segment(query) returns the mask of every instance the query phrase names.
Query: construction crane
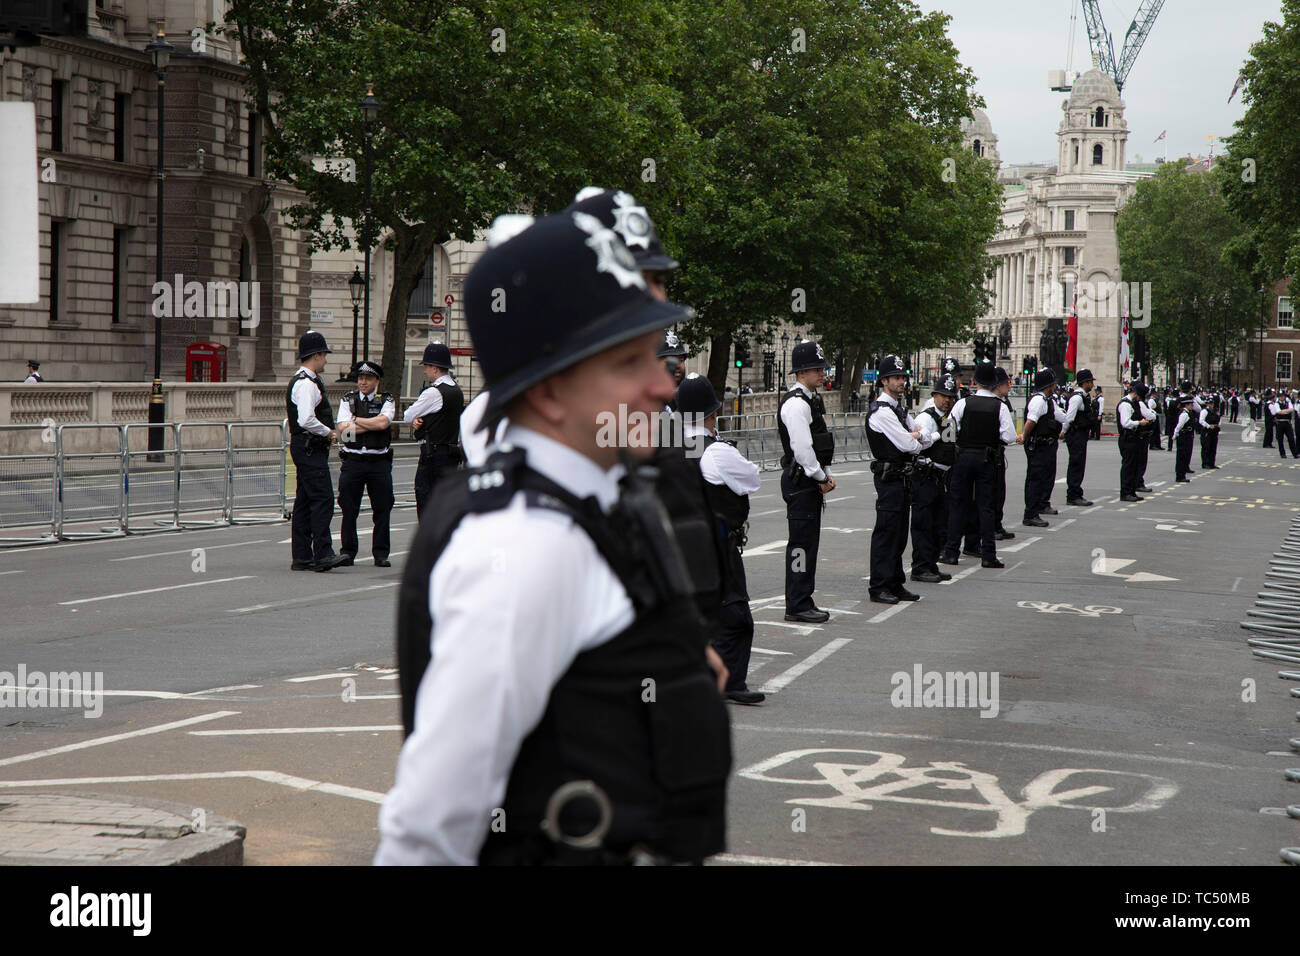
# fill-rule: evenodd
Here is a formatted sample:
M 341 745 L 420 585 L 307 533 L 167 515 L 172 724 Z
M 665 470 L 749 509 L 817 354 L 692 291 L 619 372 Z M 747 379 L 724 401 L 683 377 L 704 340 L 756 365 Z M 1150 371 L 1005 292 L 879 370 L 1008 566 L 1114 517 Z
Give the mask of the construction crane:
M 1120 59 L 1116 62 L 1111 36 L 1106 30 L 1098 0 L 1082 0 L 1091 51 L 1099 69 L 1111 76 L 1120 92 L 1142 46 L 1150 32 L 1155 20 L 1164 4 L 1164 0 L 1143 0 L 1126 33 Z

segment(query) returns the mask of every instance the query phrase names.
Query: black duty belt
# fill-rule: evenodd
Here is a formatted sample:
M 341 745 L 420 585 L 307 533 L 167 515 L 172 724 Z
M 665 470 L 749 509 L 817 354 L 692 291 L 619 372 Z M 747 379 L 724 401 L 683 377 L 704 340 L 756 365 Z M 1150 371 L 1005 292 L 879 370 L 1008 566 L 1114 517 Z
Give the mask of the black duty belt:
M 909 478 L 917 474 L 917 462 L 913 460 L 903 461 L 884 461 L 876 460 L 871 462 L 871 472 L 883 481 L 894 481 Z
M 430 454 L 439 449 L 446 449 L 459 455 L 460 447 L 459 443 L 441 443 L 437 444 L 431 443 L 425 443 L 421 445 L 421 455 Z

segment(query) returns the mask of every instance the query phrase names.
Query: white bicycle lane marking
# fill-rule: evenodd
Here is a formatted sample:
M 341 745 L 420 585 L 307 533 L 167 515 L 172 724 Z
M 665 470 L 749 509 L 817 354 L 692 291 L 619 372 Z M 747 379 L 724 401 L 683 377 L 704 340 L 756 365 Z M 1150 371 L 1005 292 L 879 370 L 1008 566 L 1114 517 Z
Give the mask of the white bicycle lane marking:
M 739 776 L 753 780 L 834 788 L 836 796 L 791 798 L 786 803 L 856 810 L 872 810 L 869 800 L 990 813 L 996 817 L 992 829 L 978 831 L 960 830 L 931 826 L 929 831 L 937 835 L 984 838 L 999 838 L 1025 835 L 1028 820 L 1035 811 L 1048 808 L 1114 812 L 1144 812 L 1159 809 L 1178 792 L 1178 785 L 1167 778 L 1144 773 L 1088 768 L 1061 768 L 1041 773 L 1022 788 L 1019 802 L 1007 794 L 994 774 L 967 768 L 962 761 L 933 761 L 924 766 L 906 767 L 904 755 L 869 750 L 816 748 L 786 751 L 737 772 Z M 1074 802 L 1118 791 L 1116 787 L 1095 784 L 1064 790 L 1057 789 L 1069 778 L 1080 773 L 1129 778 L 1144 782 L 1145 790 L 1129 803 L 1109 806 Z M 965 791 L 972 794 L 970 801 L 901 795 L 925 786 L 942 791 Z M 768 776 L 769 771 L 802 761 L 818 776 L 798 777 Z M 871 763 L 846 763 L 840 755 L 875 758 Z M 824 754 L 831 759 L 805 759 Z

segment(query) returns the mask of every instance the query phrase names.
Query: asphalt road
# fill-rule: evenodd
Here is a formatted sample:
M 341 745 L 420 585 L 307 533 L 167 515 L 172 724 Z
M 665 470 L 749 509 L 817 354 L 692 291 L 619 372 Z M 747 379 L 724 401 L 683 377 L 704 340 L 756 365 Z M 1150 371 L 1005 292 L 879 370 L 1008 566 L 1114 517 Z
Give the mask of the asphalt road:
M 1156 493 L 1134 506 L 1116 502 L 1119 462 L 1113 437 L 1089 444 L 1088 510 L 1064 505 L 1064 448 L 1049 529 L 1019 528 L 1025 456 L 1011 451 L 1004 571 L 985 570 L 965 556 L 951 583 L 912 586 L 924 599 L 895 607 L 867 603 L 865 575 L 875 499 L 866 463 L 842 464 L 824 517 L 817 599 L 834 617 L 819 628 L 783 622 L 784 511 L 775 472 L 754 498 L 746 565 L 757 624 L 750 686 L 769 692 L 764 706 L 731 708 L 735 750 L 726 863 L 1276 864 L 1278 847 L 1300 843 L 1300 824 L 1279 809 L 1297 801 L 1281 771 L 1300 762 L 1286 740 L 1296 735 L 1294 704 L 1274 665 L 1251 657 L 1240 624 L 1262 587 L 1269 558 L 1300 510 L 1300 463 L 1239 440 L 1239 426 L 1225 426 L 1217 471 L 1197 471 L 1190 484 L 1173 484 L 1173 453 L 1153 452 L 1147 480 Z M 287 523 L 267 524 L 0 550 L 0 670 L 103 672 L 107 696 L 101 716 L 50 708 L 0 711 L 0 787 L 134 794 L 189 804 L 246 823 L 248 864 L 368 863 L 377 844 L 376 805 L 392 781 L 400 735 L 393 667 L 394 601 L 415 512 L 394 511 L 394 568 L 359 565 L 325 574 L 291 572 Z M 919 671 L 923 689 L 929 672 L 972 674 L 983 695 L 974 702 L 906 687 Z

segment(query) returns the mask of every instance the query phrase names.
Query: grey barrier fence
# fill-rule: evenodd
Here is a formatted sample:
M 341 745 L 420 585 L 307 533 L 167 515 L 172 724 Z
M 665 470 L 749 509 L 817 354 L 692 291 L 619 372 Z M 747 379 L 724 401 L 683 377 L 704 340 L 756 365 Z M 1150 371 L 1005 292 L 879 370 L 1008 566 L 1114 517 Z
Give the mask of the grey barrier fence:
M 0 456 L 0 547 L 42 543 L 55 540 L 58 492 L 57 475 L 58 463 L 53 426 L 41 425 L 6 426 L 6 431 L 19 437 L 28 432 L 45 432 L 41 440 L 50 451 L 42 454 Z
M 783 453 L 776 422 L 776 413 L 718 416 L 718 437 L 735 442 L 740 453 L 766 471 L 780 469 L 780 459 Z M 835 438 L 834 462 L 859 462 L 871 460 L 863 425 L 863 413 L 827 413 L 826 418 L 828 426 Z
M 1247 612 L 1249 620 L 1241 622 L 1241 627 L 1252 634 L 1247 643 L 1256 658 L 1288 664 L 1300 664 L 1300 517 L 1296 517 L 1280 549 L 1273 554 L 1265 582 L 1265 590 L 1258 593 L 1255 607 Z M 1300 865 L 1300 845 L 1280 848 L 1281 860 L 1292 865 Z M 1283 680 L 1300 681 L 1300 670 L 1282 670 L 1276 675 Z M 1284 770 L 1285 780 L 1300 783 L 1300 767 Z M 1286 807 L 1287 815 L 1300 821 L 1300 802 Z M 1300 736 L 1289 739 L 1291 750 L 1300 751 Z M 1292 687 L 1289 692 L 1291 697 L 1300 699 L 1300 687 Z

